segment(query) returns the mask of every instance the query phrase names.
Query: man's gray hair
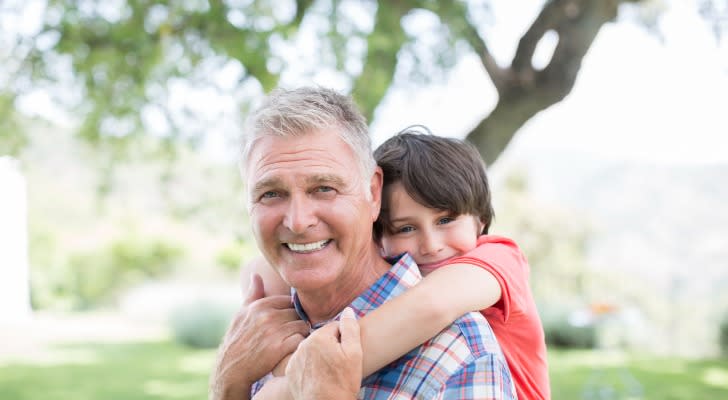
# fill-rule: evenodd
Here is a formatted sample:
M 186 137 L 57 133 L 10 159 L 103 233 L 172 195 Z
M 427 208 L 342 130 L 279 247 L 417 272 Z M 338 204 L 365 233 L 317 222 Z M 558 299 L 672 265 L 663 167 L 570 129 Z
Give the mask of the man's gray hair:
M 367 178 L 374 170 L 376 163 L 373 157 L 370 137 L 365 119 L 350 97 L 340 94 L 333 90 L 319 87 L 303 87 L 291 90 L 277 89 L 271 92 L 262 103 L 248 118 L 244 131 L 240 166 L 243 173 L 248 166 L 249 157 L 253 147 L 260 138 L 271 135 L 282 137 L 289 137 L 305 135 L 323 129 L 334 128 L 342 140 L 350 146 L 361 168 L 362 176 Z

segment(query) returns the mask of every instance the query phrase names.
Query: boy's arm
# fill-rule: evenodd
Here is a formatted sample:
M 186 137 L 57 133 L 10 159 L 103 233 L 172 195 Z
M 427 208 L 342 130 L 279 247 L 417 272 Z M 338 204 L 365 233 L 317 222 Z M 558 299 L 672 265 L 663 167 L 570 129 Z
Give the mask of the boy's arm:
M 246 297 L 249 289 L 251 278 L 254 274 L 258 274 L 263 279 L 264 295 L 265 297 L 273 295 L 290 295 L 290 287 L 268 263 L 262 256 L 258 256 L 249 262 L 241 271 L 241 285 L 243 297 Z
M 280 276 L 268 263 L 262 256 L 258 256 L 249 262 L 241 271 L 241 285 L 243 297 L 247 297 L 248 293 L 251 289 L 252 276 L 256 274 L 260 276 L 263 282 L 263 294 L 265 297 L 275 295 L 283 295 L 290 296 L 290 288 Z M 282 361 L 277 364 L 275 368 L 271 371 L 274 377 L 267 382 L 256 395 L 253 399 L 261 400 L 274 399 L 291 399 L 292 397 L 288 389 L 288 385 L 284 378 L 284 370 L 292 353 L 284 357 Z
M 363 355 L 363 376 L 367 376 L 390 363 L 431 338 L 458 318 L 467 312 L 485 309 L 496 303 L 501 298 L 501 288 L 495 277 L 485 269 L 469 264 L 453 264 L 438 269 L 427 275 L 420 283 L 396 298 L 389 301 L 360 320 Z M 263 278 L 266 296 L 273 294 L 290 294 L 290 289 L 280 277 L 263 258 L 259 257 L 251 261 L 243 273 L 243 289 L 248 287 L 245 283 L 253 273 L 258 273 Z M 274 375 L 281 376 L 288 361 L 286 357 L 274 370 Z
M 467 312 L 485 309 L 496 303 L 501 298 L 501 288 L 495 277 L 488 270 L 469 264 L 453 264 L 438 269 L 430 273 L 418 284 L 401 295 L 387 302 L 361 319 L 360 323 L 363 354 L 363 376 L 367 376 L 390 363 L 431 338 Z

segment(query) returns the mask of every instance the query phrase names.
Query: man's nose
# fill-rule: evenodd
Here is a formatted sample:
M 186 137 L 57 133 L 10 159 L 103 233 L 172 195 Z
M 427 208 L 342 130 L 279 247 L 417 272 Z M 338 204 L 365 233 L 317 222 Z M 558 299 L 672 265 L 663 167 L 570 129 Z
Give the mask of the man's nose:
M 309 228 L 316 224 L 317 218 L 315 215 L 313 205 L 306 196 L 291 196 L 289 202 L 284 218 L 284 226 L 293 233 L 298 234 L 302 234 Z

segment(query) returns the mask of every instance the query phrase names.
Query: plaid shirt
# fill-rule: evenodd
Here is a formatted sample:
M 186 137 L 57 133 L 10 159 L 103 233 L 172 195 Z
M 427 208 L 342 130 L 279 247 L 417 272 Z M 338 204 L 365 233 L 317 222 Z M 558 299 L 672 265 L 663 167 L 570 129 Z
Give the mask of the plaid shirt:
M 364 379 L 358 397 L 360 399 L 478 399 L 487 400 L 516 399 L 515 390 L 507 364 L 490 326 L 481 314 L 473 312 L 465 315 L 431 339 L 382 369 Z M 394 261 L 392 268 L 350 304 L 360 318 L 377 308 L 386 301 L 399 295 L 416 284 L 422 279 L 416 263 L 407 253 Z M 294 292 L 294 306 L 303 320 L 309 321 Z M 262 385 L 264 379 L 252 388 L 254 394 Z M 325 324 L 321 323 L 311 327 L 315 329 Z
M 465 315 L 427 342 L 365 379 L 359 394 L 360 399 L 516 399 L 515 391 L 507 364 L 490 326 L 481 314 L 473 312 Z M 360 317 L 367 314 L 388 300 L 398 296 L 421 280 L 421 275 L 413 259 L 407 253 L 394 262 L 393 267 L 363 294 L 354 300 L 351 306 Z

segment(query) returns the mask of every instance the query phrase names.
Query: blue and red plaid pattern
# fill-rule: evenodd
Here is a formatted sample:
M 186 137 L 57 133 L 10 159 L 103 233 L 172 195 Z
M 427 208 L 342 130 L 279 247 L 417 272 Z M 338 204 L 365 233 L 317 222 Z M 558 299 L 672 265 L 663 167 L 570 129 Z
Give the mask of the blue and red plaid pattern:
M 515 399 L 515 390 L 507 364 L 490 326 L 480 313 L 473 312 L 466 314 L 436 336 L 404 356 L 363 380 L 359 398 L 366 399 Z M 416 263 L 407 253 L 395 260 L 392 268 L 364 293 L 352 302 L 351 306 L 360 317 L 377 308 L 386 301 L 399 295 L 422 280 Z
M 384 368 L 364 379 L 358 399 L 428 399 L 474 399 L 489 400 L 516 399 L 516 393 L 507 364 L 490 326 L 480 313 L 472 312 L 465 315 L 430 340 Z M 418 283 L 422 278 L 415 262 L 407 253 L 392 260 L 393 267 L 350 304 L 360 318 Z M 294 292 L 293 299 L 296 311 L 303 320 L 309 321 Z M 250 394 L 255 394 L 268 379 L 264 378 L 253 386 Z M 324 324 L 317 324 L 314 329 Z

